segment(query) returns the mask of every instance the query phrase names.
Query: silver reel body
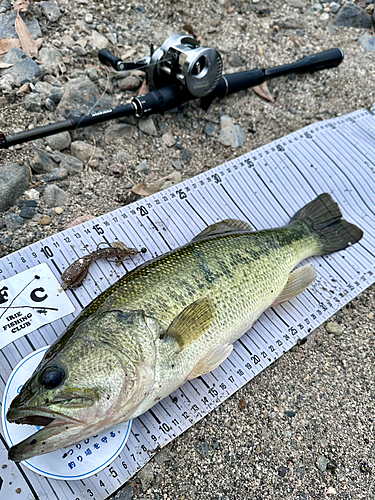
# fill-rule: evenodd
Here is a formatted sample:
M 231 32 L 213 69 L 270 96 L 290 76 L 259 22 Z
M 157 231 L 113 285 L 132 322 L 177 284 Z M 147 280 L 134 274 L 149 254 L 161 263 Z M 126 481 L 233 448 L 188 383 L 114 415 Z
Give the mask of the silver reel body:
M 151 86 L 158 88 L 178 83 L 187 88 L 191 95 L 197 98 L 210 94 L 216 87 L 222 74 L 222 60 L 220 55 L 215 49 L 206 47 L 200 47 L 196 39 L 192 37 L 179 34 L 174 34 L 165 41 L 150 57 L 146 69 L 148 80 Z

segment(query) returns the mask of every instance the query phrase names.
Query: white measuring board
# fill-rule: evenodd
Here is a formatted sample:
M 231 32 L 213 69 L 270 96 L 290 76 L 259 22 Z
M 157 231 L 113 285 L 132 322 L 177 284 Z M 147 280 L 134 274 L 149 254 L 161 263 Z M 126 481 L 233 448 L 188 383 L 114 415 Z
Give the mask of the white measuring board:
M 95 297 L 126 272 L 142 262 L 186 243 L 208 225 L 226 218 L 247 220 L 256 230 L 284 225 L 297 210 L 323 192 L 329 192 L 339 204 L 346 219 L 360 226 L 364 232 L 364 238 L 352 247 L 329 256 L 308 259 L 317 269 L 318 278 L 308 290 L 291 301 L 266 311 L 251 330 L 238 341 L 230 357 L 212 373 L 188 382 L 145 414 L 134 420 L 130 437 L 119 457 L 100 473 L 82 481 L 58 481 L 42 477 L 21 466 L 7 460 L 6 440 L 0 433 L 0 498 L 64 500 L 104 499 L 117 489 L 151 458 L 156 448 L 170 441 L 196 422 L 284 353 L 343 306 L 375 281 L 375 117 L 370 111 L 361 110 L 345 116 L 312 125 L 159 193 L 48 238 L 0 259 L 0 280 L 46 261 L 57 279 L 70 263 L 95 248 L 101 242 L 123 241 L 127 246 L 148 250 L 128 260 L 120 267 L 102 260 L 92 265 L 88 279 L 77 290 L 66 292 L 76 308 L 75 315 Z M 0 402 L 10 373 L 20 360 L 31 352 L 53 342 L 74 317 L 70 314 L 16 340 L 0 351 Z M 15 495 L 16 488 L 22 491 Z

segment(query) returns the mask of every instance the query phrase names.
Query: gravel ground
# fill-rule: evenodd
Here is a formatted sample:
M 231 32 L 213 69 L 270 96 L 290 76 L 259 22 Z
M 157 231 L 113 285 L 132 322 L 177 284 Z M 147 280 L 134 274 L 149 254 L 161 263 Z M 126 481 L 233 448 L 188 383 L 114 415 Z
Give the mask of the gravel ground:
M 128 120 L 114 132 L 113 123 L 77 130 L 64 139 L 66 148 L 41 140 L 0 152 L 0 171 L 12 162 L 31 167 L 33 176 L 30 182 L 38 207 L 31 207 L 31 219 L 16 217 L 22 211 L 17 202 L 0 214 L 0 257 L 61 230 L 80 216 L 99 216 L 138 198 L 131 188 L 141 182 L 150 185 L 170 174 L 186 179 L 314 122 L 344 114 L 374 104 L 375 52 L 365 50 L 358 39 L 370 41 L 368 26 L 360 28 L 335 26 L 334 22 L 341 4 L 317 3 L 311 0 L 231 1 L 229 14 L 224 0 L 123 2 L 116 0 L 100 2 L 58 0 L 59 12 L 48 2 L 30 4 L 25 20 L 38 20 L 45 49 L 55 49 L 37 57 L 43 75 L 32 81 L 31 95 L 14 81 L 3 81 L 5 69 L 0 71 L 0 129 L 7 134 L 63 119 L 67 109 L 52 95 L 60 85 L 78 90 L 76 78 L 86 78 L 84 85 L 92 85 L 113 104 L 128 102 L 139 90 L 121 90 L 130 84 L 97 62 L 98 48 L 106 45 L 118 55 L 136 58 L 144 56 L 152 43 L 157 47 L 171 34 L 189 23 L 205 45 L 217 48 L 224 58 L 224 73 L 286 64 L 309 54 L 335 47 L 343 49 L 346 58 L 340 67 L 310 75 L 290 76 L 271 81 L 268 86 L 276 103 L 268 102 L 249 90 L 213 103 L 206 113 L 194 102 L 163 116 L 156 116 L 146 124 Z M 208 416 L 164 449 L 116 495 L 122 499 L 285 499 L 310 500 L 327 497 L 345 499 L 370 499 L 375 497 L 373 417 L 374 397 L 372 369 L 375 365 L 373 287 L 361 295 L 332 319 L 343 328 L 341 334 L 329 334 L 323 326 L 313 333 L 303 345 L 297 346 Z M 246 142 L 236 149 L 220 143 L 220 118 L 227 115 L 246 133 Z M 368 11 L 364 24 L 371 18 L 373 3 L 368 0 L 356 3 Z M 0 2 L 0 15 L 9 15 L 13 6 L 7 0 Z M 58 168 L 59 179 L 51 182 L 40 176 Z M 64 173 L 62 161 L 68 153 L 75 166 Z M 35 146 L 50 156 L 35 159 Z M 38 87 L 37 81 L 49 83 L 55 89 Z M 82 141 L 95 147 L 86 149 L 75 141 Z

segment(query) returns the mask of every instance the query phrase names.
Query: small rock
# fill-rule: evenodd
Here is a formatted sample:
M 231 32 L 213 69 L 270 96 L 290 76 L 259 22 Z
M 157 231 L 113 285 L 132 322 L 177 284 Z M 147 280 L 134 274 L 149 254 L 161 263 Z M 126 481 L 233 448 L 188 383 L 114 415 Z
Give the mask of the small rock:
M 129 153 L 124 150 L 119 150 L 117 153 L 116 157 L 117 161 L 122 162 L 124 162 L 131 161 L 133 158 Z
M 112 101 L 105 95 L 101 91 L 92 81 L 87 78 L 74 78 L 67 83 L 65 90 L 65 92 L 58 106 L 57 110 L 63 114 L 66 118 L 73 117 L 78 117 L 90 111 L 101 109 L 107 109 L 112 107 Z
M 159 465 L 162 465 L 167 462 L 172 460 L 172 458 L 169 454 L 166 448 L 163 448 L 155 454 L 154 458 L 155 462 Z
M 146 134 L 152 136 L 157 136 L 157 131 L 153 118 L 150 116 L 148 117 L 140 120 L 138 124 L 139 129 Z
M 135 7 L 135 8 L 138 13 L 144 14 L 146 12 L 144 6 L 140 5 L 138 6 Z
M 36 173 L 42 174 L 50 172 L 56 169 L 57 166 L 47 153 L 38 148 L 34 148 L 33 151 L 34 154 L 32 162 L 32 168 Z
M 49 99 L 50 99 L 56 104 L 58 104 L 63 96 L 65 91 L 64 87 L 53 87 L 49 95 Z
M 336 489 L 334 487 L 330 486 L 331 487 L 328 487 L 327 491 L 327 495 L 336 495 L 337 493 Z
M 14 213 L 8 213 L 5 217 L 5 221 L 7 229 L 12 232 L 19 228 L 23 226 L 24 222 L 23 218 L 19 215 Z
M 18 203 L 19 208 L 27 207 L 31 207 L 36 208 L 37 206 L 37 202 L 34 200 L 20 200 Z
M 0 90 L 10 92 L 12 92 L 13 88 L 13 87 L 15 84 L 15 78 L 13 75 L 9 74 L 8 75 L 4 75 L 4 76 L 0 78 Z M 20 89 L 19 89 L 20 91 L 22 90 Z
M 69 202 L 69 198 L 67 193 L 56 185 L 50 185 L 46 187 L 44 194 L 44 200 L 47 206 L 51 208 L 65 205 Z
M 209 136 L 214 136 L 215 134 L 215 124 L 211 121 L 207 121 L 204 127 L 204 133 Z
M 324 472 L 327 470 L 327 466 L 329 462 L 329 460 L 325 457 L 321 455 L 316 459 L 316 465 L 318 469 L 322 472 Z
M 52 153 L 50 153 L 50 156 L 53 161 L 57 163 L 61 163 L 61 162 L 63 158 L 63 154 L 59 151 L 55 151 Z
M 369 33 L 366 33 L 360 37 L 359 40 L 360 43 L 365 50 L 369 52 L 375 52 L 375 36 L 374 36 Z
M 295 412 L 292 410 L 286 410 L 288 411 L 284 411 L 284 414 L 289 417 L 292 418 L 295 416 Z
M 206 439 L 202 440 L 195 443 L 195 448 L 202 458 L 204 458 L 208 457 L 209 453 L 209 445 Z
M 141 82 L 139 78 L 135 76 L 131 75 L 123 79 L 119 80 L 118 81 L 118 87 L 122 90 L 126 91 L 127 90 L 133 90 L 138 88 L 141 84 Z
M 151 462 L 138 472 L 137 477 L 140 481 L 141 481 L 143 490 L 145 491 L 152 485 L 154 478 L 154 466 Z
M 85 16 L 85 22 L 89 24 L 91 24 L 93 21 L 93 15 L 91 13 L 87 13 Z
M 11 13 L 0 15 L 0 39 L 15 38 L 19 38 L 15 28 L 15 21 L 17 16 L 17 12 L 13 10 Z M 35 40 L 38 38 L 42 37 L 42 34 L 38 20 L 34 18 L 30 18 L 26 17 L 24 13 L 22 12 L 19 14 L 24 21 L 32 38 Z
M 45 174 L 35 176 L 37 180 L 41 180 L 45 182 L 52 182 L 61 180 L 65 179 L 68 175 L 68 171 L 64 168 L 58 168 L 54 170 Z
M 171 162 L 173 169 L 174 167 L 177 171 L 181 171 L 183 167 L 182 164 L 179 159 L 175 158 L 173 158 Z
M 221 129 L 220 131 L 219 142 L 225 146 L 230 146 L 235 148 L 243 146 L 245 144 L 247 137 L 245 133 L 239 125 L 235 125 L 232 120 L 229 116 L 221 116 L 220 121 Z
M 105 138 L 107 142 L 111 142 L 111 141 L 123 138 L 125 136 L 133 137 L 134 135 L 134 127 L 131 125 L 127 123 L 115 123 L 117 124 L 112 124 L 108 126 L 105 132 Z
M 69 148 L 69 147 L 71 143 L 71 137 L 68 131 L 66 131 L 47 137 L 46 140 L 47 144 L 52 148 L 50 149 L 61 151 L 61 150 Z
M 48 225 L 51 224 L 52 220 L 50 216 L 46 215 L 47 216 L 43 216 L 40 220 L 39 218 L 38 224 L 44 225 Z
M 89 77 L 91 81 L 97 81 L 99 78 L 98 71 L 93 67 L 90 67 L 86 68 L 86 73 L 88 77 Z
M 371 15 L 361 8 L 352 2 L 347 2 L 339 11 L 336 16 L 334 21 L 334 25 L 337 26 L 349 27 L 370 29 L 372 25 L 372 20 Z
M 5 55 L 2 59 L 2 62 L 12 64 L 12 67 L 1 70 L 1 74 L 4 75 L 8 74 L 13 75 L 15 81 L 15 85 L 18 87 L 29 81 L 31 81 L 41 75 L 41 71 L 39 67 L 34 60 L 29 57 L 24 51 L 17 47 L 12 47 Z
M 11 207 L 15 203 L 17 199 L 23 195 L 24 191 L 28 188 L 30 180 L 30 170 L 28 166 L 24 165 L 20 165 L 15 163 L 0 166 L 0 213 Z
M 140 172 L 147 173 L 149 169 L 147 162 L 144 159 L 137 167 L 137 171 Z
M 83 169 L 84 165 L 82 161 L 74 156 L 64 154 L 61 163 L 61 169 L 66 169 L 67 173 L 70 175 L 74 175 L 79 173 L 83 171 Z
M 134 498 L 134 494 L 132 485 L 129 483 L 124 486 L 118 491 L 114 500 L 131 500 Z
M 118 178 L 122 176 L 124 171 L 124 167 L 122 165 L 118 164 L 113 164 L 109 166 L 108 165 L 108 169 L 111 174 L 115 177 Z
M 33 93 L 28 95 L 27 95 L 24 101 L 24 107 L 27 111 L 34 112 L 40 112 L 41 110 L 42 102 L 41 97 L 39 94 Z
M 35 189 L 33 188 L 26 191 L 25 191 L 24 195 L 28 197 L 31 200 L 38 200 L 40 197 L 40 193 Z
M 101 156 L 102 152 L 101 150 L 93 145 L 87 143 L 83 141 L 75 141 L 71 143 L 71 153 L 75 156 L 81 160 L 86 163 L 92 158 L 97 158 Z
M 302 0 L 287 0 L 288 5 L 295 8 L 304 9 L 306 6 L 306 2 Z
M 244 65 L 245 64 L 245 60 L 237 54 L 236 53 L 232 53 L 229 58 L 228 61 L 231 67 L 240 67 Z
M 123 185 L 124 188 L 127 189 L 131 189 L 134 185 L 133 183 L 129 181 L 130 182 L 125 182 Z
M 109 43 L 108 39 L 95 30 L 92 30 L 91 33 L 90 42 L 93 49 L 101 50 L 107 47 Z
M 331 322 L 326 323 L 325 328 L 328 333 L 333 334 L 337 336 L 340 336 L 342 333 L 342 326 L 336 322 L 331 321 Z
M 173 147 L 176 143 L 176 139 L 174 135 L 170 132 L 165 132 L 167 133 L 163 134 L 162 138 L 167 147 Z
M 188 149 L 184 149 L 182 153 L 181 159 L 183 160 L 181 161 L 189 161 L 191 158 L 191 154 L 189 150 Z
M 5 221 L 1 219 L 0 220 L 0 230 L 4 229 L 6 226 Z
M 325 12 L 323 12 L 320 16 L 320 18 L 319 16 L 320 21 L 326 21 L 328 20 L 330 16 L 329 17 L 329 13 Z
M 41 1 L 40 4 L 39 4 L 46 18 L 47 18 L 49 22 L 55 22 L 60 18 L 61 14 L 61 12 L 59 8 L 54 1 Z
M 35 208 L 31 206 L 23 206 L 21 209 L 20 216 L 25 219 L 31 219 L 34 217 L 35 213 Z
M 62 207 L 55 207 L 55 209 L 54 209 L 56 214 L 59 215 L 63 214 L 64 210 Z
M 56 109 L 56 105 L 52 99 L 48 98 L 47 98 L 45 102 L 45 105 L 48 110 L 54 112 Z
M 278 476 L 282 478 L 284 478 L 286 474 L 288 469 L 284 466 L 280 466 L 282 467 L 279 467 L 278 472 Z

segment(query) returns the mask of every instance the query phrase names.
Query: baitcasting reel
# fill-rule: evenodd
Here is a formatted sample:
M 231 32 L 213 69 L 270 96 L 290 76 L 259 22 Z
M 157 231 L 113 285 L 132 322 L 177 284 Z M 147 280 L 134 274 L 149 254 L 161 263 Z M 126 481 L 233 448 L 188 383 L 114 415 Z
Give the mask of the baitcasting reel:
M 211 93 L 217 86 L 221 77 L 223 64 L 220 54 L 214 49 L 209 47 L 200 47 L 198 42 L 194 37 L 178 34 L 174 34 L 150 55 L 129 64 L 114 56 L 106 49 L 99 51 L 99 58 L 102 63 L 108 65 L 119 71 L 141 68 L 146 71 L 148 83 L 153 87 L 158 89 L 166 86 L 179 84 L 186 89 L 195 98 L 203 97 Z

